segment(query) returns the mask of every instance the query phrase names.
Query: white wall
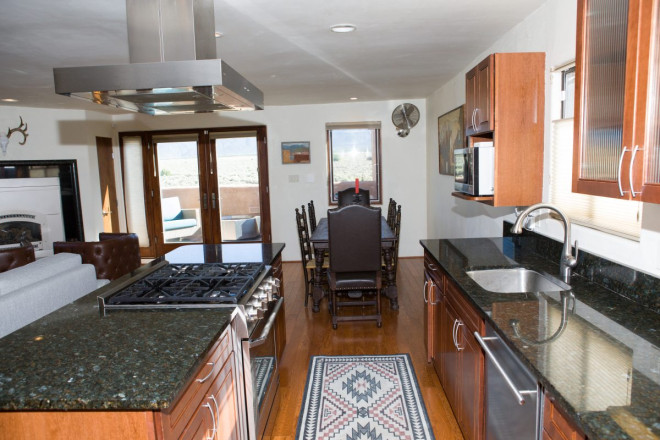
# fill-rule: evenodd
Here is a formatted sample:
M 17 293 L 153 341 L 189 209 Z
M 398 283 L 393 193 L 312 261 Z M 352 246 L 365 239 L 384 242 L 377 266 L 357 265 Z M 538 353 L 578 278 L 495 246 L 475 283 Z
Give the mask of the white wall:
M 140 114 L 114 116 L 115 131 L 154 130 L 181 128 L 217 127 L 263 124 L 267 126 L 271 213 L 273 242 L 283 242 L 287 244 L 282 256 L 285 261 L 300 260 L 300 255 L 294 213 L 295 208 L 314 199 L 318 219 L 323 216 L 328 207 L 327 160 L 325 129 L 325 122 L 372 121 L 382 121 L 382 160 L 384 212 L 389 198 L 394 198 L 402 207 L 402 224 L 400 256 L 420 256 L 422 250 L 418 241 L 426 236 L 426 176 L 424 164 L 426 159 L 426 121 L 424 117 L 425 100 L 406 100 L 414 104 L 422 111 L 421 120 L 406 138 L 399 138 L 391 121 L 391 111 L 403 101 L 386 101 L 338 104 L 287 106 L 268 106 L 264 111 L 235 113 L 225 112 L 210 114 L 152 117 Z M 311 141 L 311 164 L 281 164 L 281 145 L 282 141 Z M 295 183 L 289 183 L 289 176 L 297 176 L 299 181 Z
M 477 57 L 454 78 L 427 98 L 427 145 L 428 237 L 440 238 L 500 236 L 502 232 L 502 220 L 515 220 L 512 208 L 494 208 L 482 204 L 460 200 L 450 196 L 453 186 L 452 178 L 438 173 L 437 117 L 465 102 L 465 73 L 490 53 L 503 52 L 544 51 L 546 55 L 546 92 L 544 174 L 544 201 L 547 201 L 549 174 L 549 150 L 551 129 L 549 72 L 552 67 L 561 65 L 575 58 L 576 14 L 576 2 L 572 0 L 549 0 L 542 6 Z M 572 228 L 574 239 L 578 240 L 582 249 L 628 266 L 656 275 L 660 275 L 660 205 L 645 204 L 643 208 L 642 231 L 639 243 L 576 225 Z M 560 224 L 552 220 L 540 223 L 536 231 L 560 240 L 563 236 Z
M 98 240 L 98 233 L 103 231 L 103 226 L 98 167 L 96 149 L 96 136 L 113 137 L 111 117 L 104 114 L 79 110 L 42 109 L 12 106 L 0 106 L 0 130 L 17 127 L 20 121 L 19 116 L 28 124 L 28 137 L 25 146 L 18 145 L 23 138 L 19 133 L 12 134 L 5 157 L 0 155 L 0 160 L 35 160 L 76 159 L 78 167 L 79 189 L 81 200 L 85 239 L 91 241 Z

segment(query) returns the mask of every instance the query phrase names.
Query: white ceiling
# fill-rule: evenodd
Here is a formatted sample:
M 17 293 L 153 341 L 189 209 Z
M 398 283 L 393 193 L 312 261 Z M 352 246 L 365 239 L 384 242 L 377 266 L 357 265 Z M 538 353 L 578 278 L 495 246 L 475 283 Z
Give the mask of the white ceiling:
M 496 40 L 542 4 L 543 0 L 215 0 L 216 29 L 225 35 L 217 40 L 219 57 L 264 91 L 266 105 L 284 105 L 347 102 L 351 96 L 363 101 L 425 98 L 455 75 Z M 18 103 L 5 105 L 89 109 L 117 113 L 122 112 L 76 99 L 58 96 L 54 93 L 52 67 L 62 67 L 128 63 L 128 46 L 124 0 L 2 0 L 0 27 L 0 98 L 18 98 Z M 357 31 L 349 34 L 336 34 L 329 31 L 331 25 L 348 22 L 357 26 Z

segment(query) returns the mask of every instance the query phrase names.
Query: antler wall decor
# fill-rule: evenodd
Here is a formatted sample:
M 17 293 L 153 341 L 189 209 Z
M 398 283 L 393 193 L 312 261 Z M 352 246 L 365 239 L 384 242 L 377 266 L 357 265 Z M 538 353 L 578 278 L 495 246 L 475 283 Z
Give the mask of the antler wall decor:
M 23 136 L 23 141 L 18 143 L 21 145 L 25 145 L 28 135 L 27 131 L 28 127 L 27 123 L 23 123 L 22 117 L 19 116 L 20 120 L 19 126 L 15 128 L 9 128 L 7 134 L 3 133 L 0 133 L 0 147 L 2 150 L 3 155 L 6 155 L 6 152 L 9 141 L 9 138 L 16 132 L 20 132 Z

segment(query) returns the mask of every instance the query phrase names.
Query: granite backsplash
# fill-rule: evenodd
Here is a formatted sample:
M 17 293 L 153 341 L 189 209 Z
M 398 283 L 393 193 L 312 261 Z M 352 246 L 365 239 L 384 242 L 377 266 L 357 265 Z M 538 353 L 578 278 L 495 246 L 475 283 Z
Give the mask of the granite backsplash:
M 660 314 L 660 279 L 639 271 L 605 259 L 580 249 L 577 265 L 572 272 L 586 278 L 590 281 L 627 298 Z M 526 240 L 524 250 L 528 250 L 558 265 L 563 246 L 562 243 L 531 231 L 523 230 L 523 236 L 534 238 L 534 240 Z M 510 232 L 512 222 L 503 221 L 503 236 L 512 238 L 516 247 L 522 245 L 515 239 L 516 235 Z

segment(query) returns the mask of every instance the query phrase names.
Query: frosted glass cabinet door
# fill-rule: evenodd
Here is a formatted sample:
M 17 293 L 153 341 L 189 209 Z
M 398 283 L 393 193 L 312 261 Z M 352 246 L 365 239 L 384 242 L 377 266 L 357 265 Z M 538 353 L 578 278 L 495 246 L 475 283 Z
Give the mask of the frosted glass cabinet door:
M 635 38 L 636 17 L 629 10 L 637 6 L 638 0 L 578 0 L 577 50 L 576 55 L 576 91 L 573 188 L 576 192 L 622 198 L 630 198 L 630 191 L 621 183 L 627 176 L 625 164 L 630 162 L 632 132 L 634 111 L 630 103 L 634 103 L 634 93 L 635 61 L 634 53 L 629 54 L 628 38 Z
M 578 0 L 578 17 L 576 63 L 576 94 L 574 142 L 573 191 L 582 193 L 656 203 L 660 202 L 660 0 Z

